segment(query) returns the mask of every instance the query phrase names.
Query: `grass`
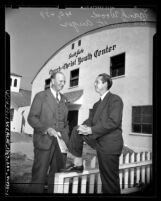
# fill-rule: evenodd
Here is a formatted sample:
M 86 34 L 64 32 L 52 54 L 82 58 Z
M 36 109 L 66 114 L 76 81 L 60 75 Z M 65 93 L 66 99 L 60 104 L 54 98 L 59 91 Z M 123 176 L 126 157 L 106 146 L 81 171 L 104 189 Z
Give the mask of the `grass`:
M 21 192 L 23 193 L 27 191 L 28 184 L 30 183 L 31 179 L 31 172 L 33 161 L 28 158 L 26 154 L 18 153 L 11 153 L 10 160 L 10 183 L 12 191 L 13 192 Z M 90 166 L 91 159 L 96 155 L 96 151 L 92 149 L 87 145 L 84 145 L 83 154 L 83 160 L 84 158 L 86 162 L 85 164 L 88 169 Z M 32 142 L 32 137 L 27 135 L 27 134 L 12 133 L 11 136 L 11 142 L 15 142 L 18 143 L 23 141 L 24 142 Z M 126 155 L 126 153 L 133 153 L 133 150 L 129 149 L 128 147 L 124 147 L 122 154 Z M 69 157 L 67 162 L 69 162 L 72 160 Z M 98 167 L 98 163 L 96 163 L 96 167 Z
M 26 155 L 19 153 L 12 153 L 10 157 L 10 171 L 10 194 L 15 193 L 26 193 L 28 188 L 28 185 L 31 179 L 31 170 L 33 162 L 32 160 L 28 159 Z
M 10 167 L 11 171 L 10 176 L 11 181 L 13 181 L 15 183 L 28 183 L 30 179 L 31 170 L 33 162 L 33 161 L 27 158 L 27 156 L 20 153 L 13 153 L 11 154 L 10 163 Z
M 32 142 L 32 135 L 27 134 L 25 133 L 11 132 L 10 140 L 12 144 L 14 141 L 15 143 L 24 142 Z
M 17 183 L 29 183 L 31 178 L 31 171 L 33 162 L 34 161 L 27 158 L 27 155 L 19 153 L 12 153 L 10 159 L 10 167 L 11 171 L 10 176 L 12 182 Z M 90 154 L 90 150 L 87 146 L 88 150 L 89 151 L 84 151 L 83 154 L 83 158 L 86 162 L 86 167 L 89 168 L 90 168 L 90 164 L 91 160 L 95 154 L 96 153 L 92 150 Z M 134 152 L 133 151 L 126 147 L 123 150 L 123 154 L 130 153 Z M 70 157 L 67 162 L 69 162 L 71 161 Z M 96 162 L 96 167 L 98 167 L 98 165 Z

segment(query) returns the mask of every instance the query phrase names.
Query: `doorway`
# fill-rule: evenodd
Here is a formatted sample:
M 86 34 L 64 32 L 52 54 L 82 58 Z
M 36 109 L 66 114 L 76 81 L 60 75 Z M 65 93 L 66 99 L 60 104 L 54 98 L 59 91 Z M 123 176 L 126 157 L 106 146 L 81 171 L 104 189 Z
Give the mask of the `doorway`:
M 70 132 L 69 133 L 69 138 L 71 135 L 72 130 L 78 123 L 78 110 L 71 110 L 68 112 L 68 116 L 69 128 Z

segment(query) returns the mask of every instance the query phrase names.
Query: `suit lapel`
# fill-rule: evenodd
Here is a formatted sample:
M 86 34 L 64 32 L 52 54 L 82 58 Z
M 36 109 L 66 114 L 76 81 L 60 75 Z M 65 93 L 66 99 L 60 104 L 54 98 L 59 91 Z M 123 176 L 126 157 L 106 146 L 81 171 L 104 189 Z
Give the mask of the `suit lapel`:
M 53 112 L 54 112 L 54 105 L 58 104 L 57 103 L 57 102 L 55 98 L 51 92 L 51 91 L 49 88 L 46 92 L 46 99 L 47 103 Z
M 101 103 L 99 104 L 97 108 L 93 118 L 93 122 L 96 122 L 98 118 L 102 112 L 108 102 L 109 98 L 111 94 L 112 93 L 108 92 Z

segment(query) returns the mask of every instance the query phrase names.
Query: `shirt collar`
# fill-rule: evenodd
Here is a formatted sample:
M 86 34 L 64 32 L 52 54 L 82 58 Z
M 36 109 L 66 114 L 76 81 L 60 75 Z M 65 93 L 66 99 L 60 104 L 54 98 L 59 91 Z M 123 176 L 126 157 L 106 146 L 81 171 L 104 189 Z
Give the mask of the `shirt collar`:
M 56 99 L 56 91 L 52 89 L 54 88 L 50 87 L 51 92 Z M 61 97 L 59 91 L 58 93 L 57 91 L 58 95 L 58 98 L 60 101 Z
M 109 91 L 108 89 L 100 98 L 101 98 L 102 101 L 106 95 Z

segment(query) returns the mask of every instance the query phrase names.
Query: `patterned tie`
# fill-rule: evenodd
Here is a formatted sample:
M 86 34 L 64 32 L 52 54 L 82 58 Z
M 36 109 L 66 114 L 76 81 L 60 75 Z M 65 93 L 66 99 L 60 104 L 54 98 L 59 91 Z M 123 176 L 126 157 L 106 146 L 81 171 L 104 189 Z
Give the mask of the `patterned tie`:
M 102 101 L 101 97 L 98 102 L 100 104 Z
M 56 92 L 56 99 L 59 104 L 58 92 Z

